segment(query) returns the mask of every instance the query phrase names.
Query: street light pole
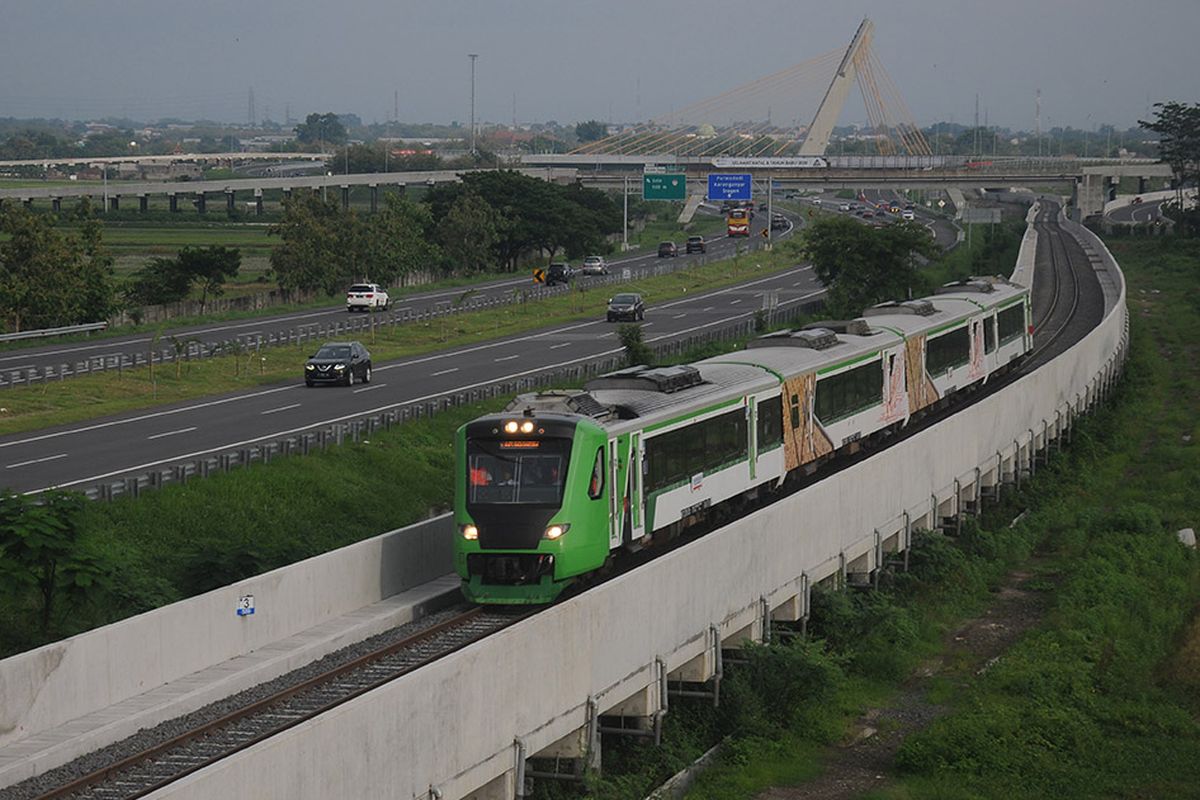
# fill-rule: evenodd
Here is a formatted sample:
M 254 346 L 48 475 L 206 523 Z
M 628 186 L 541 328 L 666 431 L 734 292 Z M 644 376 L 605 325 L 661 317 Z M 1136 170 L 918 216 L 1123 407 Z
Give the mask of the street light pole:
M 471 81 L 470 90 L 470 152 L 473 157 L 476 153 L 475 109 L 475 67 L 478 54 L 468 54 L 470 59 L 471 72 L 470 77 Z
M 623 177 L 623 224 L 622 231 L 623 235 L 622 246 L 622 252 L 627 252 L 629 248 L 628 241 L 628 174 Z

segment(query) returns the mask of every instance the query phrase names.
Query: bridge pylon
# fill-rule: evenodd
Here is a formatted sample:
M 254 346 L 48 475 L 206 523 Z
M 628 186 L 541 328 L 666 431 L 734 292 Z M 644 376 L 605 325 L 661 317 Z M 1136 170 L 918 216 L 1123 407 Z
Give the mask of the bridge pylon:
M 874 26 L 870 19 L 864 18 L 847 49 L 819 106 L 810 125 L 805 139 L 800 145 L 799 156 L 820 156 L 824 154 L 851 87 L 855 82 L 857 75 L 857 63 L 859 56 L 869 45 Z

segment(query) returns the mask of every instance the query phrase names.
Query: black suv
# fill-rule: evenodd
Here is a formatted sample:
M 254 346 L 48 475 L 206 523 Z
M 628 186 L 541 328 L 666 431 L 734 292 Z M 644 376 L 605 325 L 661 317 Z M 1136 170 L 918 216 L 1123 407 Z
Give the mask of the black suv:
M 692 236 L 687 239 L 685 247 L 687 253 L 689 254 L 694 252 L 705 253 L 706 251 L 706 243 L 702 236 Z
M 657 254 L 658 258 L 669 257 L 676 257 L 678 254 L 678 249 L 676 244 L 671 241 L 664 241 L 659 244 Z
M 623 293 L 615 296 L 609 300 L 607 310 L 607 321 L 610 322 L 621 319 L 627 319 L 633 321 L 639 321 L 644 319 L 645 308 L 643 299 L 639 293 Z
M 305 363 L 305 381 L 307 386 L 311 387 L 318 383 L 336 383 L 350 386 L 357 380 L 364 384 L 370 382 L 372 367 L 370 352 L 358 341 L 326 343 Z
M 546 272 L 545 285 L 549 287 L 558 284 L 568 284 L 574 275 L 574 270 L 566 263 L 551 263 Z
M 783 215 L 779 213 L 773 213 L 771 218 L 770 225 L 771 230 L 786 230 L 789 224 L 787 218 Z

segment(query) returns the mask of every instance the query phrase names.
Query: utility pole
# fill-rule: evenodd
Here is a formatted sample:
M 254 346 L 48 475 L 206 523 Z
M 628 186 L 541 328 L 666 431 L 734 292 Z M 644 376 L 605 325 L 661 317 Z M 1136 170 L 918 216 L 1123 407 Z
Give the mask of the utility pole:
M 1042 156 L 1042 142 L 1041 119 L 1041 102 L 1040 87 L 1035 92 L 1035 120 L 1036 136 L 1038 144 L 1038 157 Z
M 398 90 L 394 90 L 394 99 L 393 118 L 393 122 L 398 122 L 398 118 L 399 114 L 398 109 Z
M 478 54 L 468 54 L 471 68 L 470 79 L 470 152 L 473 157 L 476 153 L 475 106 L 475 67 Z
M 628 241 L 628 174 L 623 177 L 623 229 L 622 252 L 627 252 L 629 248 Z

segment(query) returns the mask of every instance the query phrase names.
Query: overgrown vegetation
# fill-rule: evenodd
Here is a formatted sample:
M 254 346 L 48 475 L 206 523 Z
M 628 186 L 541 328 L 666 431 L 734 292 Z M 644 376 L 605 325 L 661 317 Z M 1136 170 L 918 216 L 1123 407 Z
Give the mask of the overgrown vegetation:
M 771 786 L 796 784 L 821 772 L 825 747 L 842 739 L 848 721 L 870 706 L 883 706 L 919 663 L 941 651 L 947 631 L 989 604 L 992 588 L 1016 566 L 1032 573 L 1025 589 L 1046 593 L 1050 611 L 1039 625 L 981 676 L 961 667 L 936 685 L 935 701 L 951 711 L 923 733 L 909 737 L 898 758 L 899 778 L 874 798 L 1193 797 L 1200 782 L 1200 683 L 1200 556 L 1175 542 L 1174 530 L 1197 523 L 1200 501 L 1196 500 L 1200 329 L 1200 252 L 1192 240 L 1117 241 L 1112 248 L 1129 279 L 1134 345 L 1127 376 L 1112 405 L 1079 424 L 1070 449 L 1039 471 L 1037 480 L 952 539 L 933 533 L 918 537 L 910 554 L 911 571 L 893 575 L 883 590 L 816 593 L 810 638 L 750 649 L 748 664 L 728 671 L 719 711 L 689 700 L 673 702 L 663 749 L 605 740 L 605 776 L 590 779 L 589 797 L 637 798 L 723 737 L 729 737 L 717 767 L 705 773 L 689 798 L 748 798 Z M 1015 527 L 1007 525 L 1019 509 L 1028 512 Z

